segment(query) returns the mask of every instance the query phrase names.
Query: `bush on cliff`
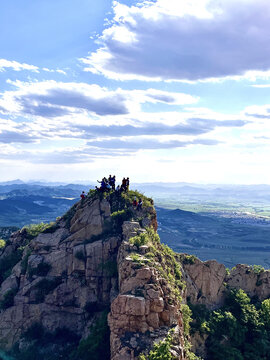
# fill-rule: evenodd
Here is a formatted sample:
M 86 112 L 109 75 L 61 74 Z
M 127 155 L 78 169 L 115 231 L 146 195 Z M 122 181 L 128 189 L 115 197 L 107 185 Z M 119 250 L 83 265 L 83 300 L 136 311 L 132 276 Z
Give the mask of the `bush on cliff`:
M 77 349 L 73 352 L 69 358 L 71 360 L 110 360 L 110 335 L 109 328 L 107 322 L 107 318 L 108 312 L 104 311 L 101 316 L 96 322 L 95 325 L 91 327 L 90 331 L 90 335 L 85 339 L 81 340 Z
M 201 305 L 191 305 L 192 315 L 193 321 L 191 325 L 193 331 L 197 331 L 204 332 L 209 334 L 206 344 L 208 356 L 209 359 L 214 360 L 226 359 L 227 360 L 240 360 L 269 359 L 270 347 L 270 300 L 258 301 L 252 301 L 244 291 L 235 289 L 229 291 L 226 297 L 225 304 L 221 309 L 213 311 L 209 311 Z

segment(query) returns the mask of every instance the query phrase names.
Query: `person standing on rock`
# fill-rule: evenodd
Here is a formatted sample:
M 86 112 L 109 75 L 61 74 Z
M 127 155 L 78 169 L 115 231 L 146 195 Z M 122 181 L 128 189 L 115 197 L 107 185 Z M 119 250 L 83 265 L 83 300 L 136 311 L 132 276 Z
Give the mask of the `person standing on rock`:
M 137 210 L 141 210 L 142 208 L 143 202 L 141 198 L 139 198 L 139 201 L 137 206 Z
M 85 192 L 83 190 L 80 196 L 81 198 L 81 200 L 83 200 L 85 199 Z
M 133 201 L 133 208 L 136 209 L 138 205 L 138 202 L 136 196 Z
M 129 186 L 130 182 L 129 181 L 129 177 L 127 177 L 126 182 L 126 191 L 129 191 Z

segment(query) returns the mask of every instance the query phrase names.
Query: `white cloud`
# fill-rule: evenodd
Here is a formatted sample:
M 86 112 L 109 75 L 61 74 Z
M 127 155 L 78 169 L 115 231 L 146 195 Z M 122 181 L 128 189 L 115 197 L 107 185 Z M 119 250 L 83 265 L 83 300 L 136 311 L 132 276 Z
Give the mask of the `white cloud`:
M 99 48 L 88 57 L 82 60 L 86 66 L 84 70 L 102 74 L 110 78 L 121 80 L 136 79 L 142 80 L 211 81 L 218 79 L 233 79 L 238 80 L 244 77 L 252 80 L 258 77 L 269 77 L 270 59 L 269 36 L 270 9 L 268 0 L 240 0 L 236 2 L 232 0 L 182 0 L 158 0 L 154 2 L 145 1 L 136 6 L 128 6 L 114 1 L 114 23 L 103 31 L 102 35 L 98 39 Z
M 113 91 L 95 84 L 90 85 L 85 83 L 66 83 L 53 81 L 33 82 L 27 83 L 18 81 L 14 82 L 8 81 L 17 88 L 13 91 L 5 91 L 0 98 L 0 112 L 9 114 L 50 118 L 56 118 L 74 114 L 83 114 L 86 112 L 101 116 L 114 115 L 124 115 L 136 111 L 140 111 L 140 105 L 143 103 L 165 103 L 169 105 L 176 105 L 193 104 L 197 102 L 198 98 L 187 94 L 163 91 L 153 89 L 143 90 L 127 90 L 117 89 Z
M 0 72 L 3 71 L 4 71 L 9 68 L 15 71 L 21 71 L 25 70 L 35 72 L 39 72 L 39 68 L 37 66 L 31 65 L 24 63 L 20 63 L 16 61 L 11 61 L 4 59 L 0 59 Z

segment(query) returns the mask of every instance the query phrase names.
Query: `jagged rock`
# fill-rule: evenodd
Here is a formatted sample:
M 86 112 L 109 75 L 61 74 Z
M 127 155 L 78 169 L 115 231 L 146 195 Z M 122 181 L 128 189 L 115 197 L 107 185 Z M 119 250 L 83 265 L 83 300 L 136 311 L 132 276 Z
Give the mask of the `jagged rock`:
M 184 265 L 185 272 L 187 285 L 187 290 L 186 295 L 192 303 L 198 303 L 203 304 L 209 307 L 216 307 L 221 305 L 223 301 L 223 293 L 225 289 L 224 284 L 225 279 L 226 275 L 226 269 L 224 265 L 219 263 L 214 260 L 203 262 L 198 259 L 197 258 L 193 264 L 188 264 Z

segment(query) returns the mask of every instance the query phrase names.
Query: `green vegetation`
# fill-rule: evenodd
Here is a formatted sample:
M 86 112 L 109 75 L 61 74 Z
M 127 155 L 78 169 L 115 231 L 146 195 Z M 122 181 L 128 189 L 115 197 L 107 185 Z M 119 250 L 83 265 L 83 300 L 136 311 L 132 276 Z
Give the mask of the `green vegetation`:
M 89 336 L 85 339 L 81 340 L 77 349 L 66 359 L 75 360 L 98 360 L 103 359 L 105 360 L 110 359 L 110 335 L 109 328 L 107 322 L 107 318 L 108 312 L 104 311 L 100 317 L 96 322 L 95 325 L 90 328 L 90 332 Z
M 58 225 L 54 222 L 50 222 L 52 223 L 45 223 L 33 224 L 23 227 L 23 229 L 26 233 L 26 236 L 27 240 L 31 240 L 37 236 L 41 233 L 50 233 L 55 231 L 58 227 Z
M 147 233 L 142 233 L 134 237 L 130 238 L 129 242 L 132 244 L 137 245 L 135 246 L 139 247 L 143 245 L 146 245 L 149 241 L 149 237 Z
M 0 309 L 3 310 L 4 310 L 14 305 L 14 298 L 17 293 L 17 291 L 16 289 L 12 289 L 10 290 L 9 290 L 4 294 L 3 298 L 0 303 Z
M 0 239 L 0 249 L 4 248 L 6 244 L 6 241 L 4 239 Z
M 169 332 L 169 333 L 165 340 L 158 342 L 160 343 L 154 344 L 153 348 L 148 355 L 140 354 L 138 360 L 174 360 L 177 358 L 171 354 L 170 350 L 172 346 L 173 342 L 172 331 Z
M 47 279 L 46 278 L 41 280 L 35 285 L 36 293 L 35 299 L 37 303 L 40 303 L 44 301 L 46 295 L 47 295 L 57 287 L 61 282 L 61 278 Z
M 85 261 L 86 257 L 86 256 L 83 250 L 80 250 L 76 252 L 75 255 L 76 258 L 81 261 Z
M 42 360 L 53 360 L 68 359 L 72 360 L 70 355 L 73 349 L 77 347 L 79 340 L 78 336 L 67 328 L 58 328 L 53 332 L 49 332 L 45 330 L 41 323 L 35 323 L 30 327 L 28 328 L 22 336 L 24 346 L 22 347 L 17 343 L 12 349 L 10 353 L 16 360 L 31 360 L 35 359 Z
M 132 216 L 132 212 L 129 208 L 121 210 L 116 211 L 111 214 L 112 224 L 112 229 L 113 233 L 120 234 L 122 231 L 122 226 L 124 221 L 126 221 L 131 220 Z
M 66 227 L 69 228 L 70 228 L 71 219 L 72 219 L 76 212 L 77 206 L 77 204 L 74 204 L 63 216 L 63 220 L 67 221 L 66 222 Z
M 196 259 L 198 259 L 195 255 L 181 254 L 180 257 L 182 263 L 185 264 L 189 264 L 191 265 L 195 263 Z
M 39 276 L 46 276 L 51 269 L 51 265 L 49 263 L 43 262 L 41 263 L 39 263 L 36 267 L 32 267 L 28 266 L 28 274 L 29 278 L 32 278 L 34 275 Z
M 129 255 L 132 261 L 139 267 L 141 267 L 145 265 L 148 261 L 149 260 L 143 257 L 143 256 L 136 253 L 132 253 Z
M 103 263 L 100 264 L 101 269 L 103 270 L 106 275 L 112 277 L 116 277 L 118 274 L 117 264 L 116 260 L 108 260 L 107 262 Z
M 221 359 L 232 360 L 243 360 L 268 359 L 270 351 L 270 300 L 267 299 L 261 302 L 258 301 L 254 303 L 243 290 L 234 290 L 229 291 L 226 297 L 225 304 L 221 309 L 213 311 L 208 311 L 203 305 L 190 305 L 193 320 L 191 324 L 191 332 L 198 331 L 209 335 L 206 343 L 209 359 L 217 360 Z
M 167 280 L 171 287 L 172 296 L 174 297 L 176 301 L 181 301 L 181 291 L 185 285 L 182 279 L 181 269 L 178 260 L 177 262 L 178 255 L 171 249 L 166 245 L 160 243 L 160 239 L 158 235 L 153 228 L 147 228 L 145 233 L 143 233 L 129 239 L 129 242 L 138 246 L 145 245 L 149 246 L 149 251 L 143 256 L 137 253 L 130 254 L 131 259 L 138 265 L 141 266 L 147 264 L 156 268 L 159 272 L 163 278 Z
M 260 274 L 262 272 L 266 270 L 260 265 L 253 265 L 250 267 L 252 271 L 256 274 Z
M 23 247 L 19 247 L 10 254 L 3 257 L 0 261 L 0 286 L 4 280 L 9 276 L 10 276 L 12 268 L 21 260 L 23 251 Z

